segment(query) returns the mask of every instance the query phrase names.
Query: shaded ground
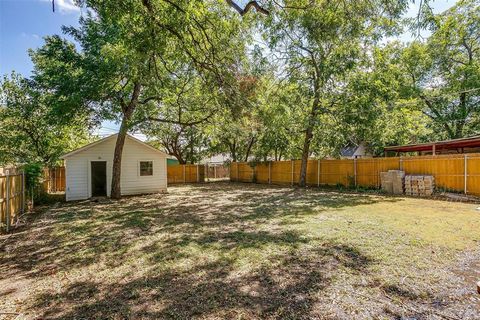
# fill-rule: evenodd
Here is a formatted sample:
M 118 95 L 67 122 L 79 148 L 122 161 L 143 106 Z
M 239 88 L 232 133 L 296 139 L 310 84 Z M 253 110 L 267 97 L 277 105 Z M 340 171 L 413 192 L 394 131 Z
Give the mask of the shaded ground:
M 393 198 L 374 195 L 341 193 L 330 191 L 294 189 L 249 184 L 216 183 L 200 185 L 171 187 L 168 194 L 126 198 L 120 201 L 82 202 L 63 204 L 38 217 L 28 227 L 18 231 L 8 238 L 0 236 L 0 312 L 19 313 L 0 316 L 6 319 L 88 319 L 95 318 L 174 319 L 203 318 L 274 319 L 480 319 L 480 295 L 475 294 L 475 271 L 480 259 L 480 212 L 474 209 L 479 205 L 406 198 Z

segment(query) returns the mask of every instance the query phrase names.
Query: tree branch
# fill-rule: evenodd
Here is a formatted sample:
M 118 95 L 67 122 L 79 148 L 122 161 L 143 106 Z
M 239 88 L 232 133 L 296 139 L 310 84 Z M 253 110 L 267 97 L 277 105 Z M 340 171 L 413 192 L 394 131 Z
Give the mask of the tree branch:
M 229 6 L 230 6 L 236 10 L 241 16 L 243 16 L 249 12 L 252 8 L 255 8 L 257 12 L 267 15 L 271 14 L 270 13 L 269 11 L 264 8 L 260 5 L 259 5 L 257 1 L 251 1 L 247 3 L 243 9 L 235 2 L 232 0 L 226 0 Z

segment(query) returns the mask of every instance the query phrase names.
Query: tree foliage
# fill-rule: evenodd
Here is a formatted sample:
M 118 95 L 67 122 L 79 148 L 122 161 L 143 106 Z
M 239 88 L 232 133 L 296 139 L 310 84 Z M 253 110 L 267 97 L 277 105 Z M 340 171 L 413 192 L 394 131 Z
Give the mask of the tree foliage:
M 112 197 L 120 197 L 120 174 L 123 144 L 127 132 L 139 131 L 147 135 L 151 143 L 164 149 L 182 163 L 199 161 L 203 158 L 218 153 L 228 154 L 233 161 L 302 159 L 300 186 L 305 184 L 308 157 L 337 157 L 344 146 L 366 144 L 373 154 L 380 154 L 385 145 L 462 137 L 478 133 L 480 124 L 479 0 L 461 0 L 445 13 L 435 14 L 423 0 L 418 16 L 408 21 L 411 27 L 429 29 L 431 35 L 425 39 L 418 38 L 409 44 L 388 40 L 402 32 L 402 16 L 411 1 L 376 0 L 334 1 L 313 0 L 251 1 L 247 3 L 232 1 L 145 0 L 79 0 L 87 13 L 82 17 L 78 28 L 64 27 L 63 31 L 73 42 L 56 35 L 46 37 L 44 46 L 31 52 L 34 68 L 32 79 L 5 79 L 3 85 L 4 105 L 0 137 L 4 142 L 3 161 L 39 160 L 50 163 L 73 141 L 83 141 L 71 137 L 79 132 L 81 137 L 91 128 L 105 120 L 113 120 L 120 124 L 113 162 Z
M 35 83 L 16 74 L 12 74 L 10 78 L 5 76 L 0 84 L 0 94 L 2 101 L 0 108 L 0 165 L 39 162 L 49 166 L 57 164 L 61 155 L 88 142 L 89 138 L 89 132 L 84 120 L 80 115 L 61 122 L 57 121 L 57 117 L 51 113 L 48 103 L 49 94 L 39 89 Z
M 442 14 L 431 16 L 429 20 L 429 25 L 432 35 L 425 41 L 415 41 L 403 49 L 400 63 L 407 78 L 407 84 L 410 88 L 412 96 L 422 105 L 422 112 L 433 120 L 433 128 L 438 138 L 459 138 L 477 133 L 480 128 L 480 31 L 480 8 L 478 0 L 460 1 L 450 9 Z

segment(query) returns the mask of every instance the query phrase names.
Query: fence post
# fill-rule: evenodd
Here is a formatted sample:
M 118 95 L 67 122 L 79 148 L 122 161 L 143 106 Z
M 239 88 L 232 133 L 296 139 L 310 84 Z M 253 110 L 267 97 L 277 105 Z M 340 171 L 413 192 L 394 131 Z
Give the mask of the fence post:
M 198 166 L 198 163 L 196 167 L 197 171 L 197 183 L 201 182 L 200 181 L 199 164 Z
M 236 163 L 237 178 L 236 181 L 239 182 L 240 181 L 239 174 L 239 163 L 238 162 L 234 162 Z
M 291 163 L 291 184 L 293 187 L 294 183 L 294 161 L 292 158 Z
M 317 162 L 317 187 L 321 186 L 320 185 L 320 161 L 322 160 L 318 159 Z
M 399 158 L 399 170 L 403 171 L 403 159 L 401 155 Z
M 216 179 L 216 167 L 218 166 L 214 165 L 214 179 Z
M 467 194 L 467 185 L 468 169 L 467 165 L 468 159 L 466 153 L 464 156 L 464 192 L 466 196 Z
M 268 179 L 270 185 L 271 183 L 271 169 L 272 161 L 269 161 L 268 174 L 269 174 Z
M 54 181 L 53 185 L 54 192 L 57 192 L 57 172 L 56 168 L 53 169 L 54 177 L 53 176 Z
M 185 185 L 186 181 L 186 164 L 183 164 L 183 182 Z
M 10 179 L 9 170 L 6 170 L 5 174 L 6 176 L 6 221 L 6 232 L 9 232 L 10 226 L 10 183 Z
M 21 179 L 21 183 L 22 191 L 21 189 L 22 194 L 21 203 L 21 213 L 24 214 L 25 210 L 25 173 L 26 172 L 22 171 Z
M 357 187 L 357 158 L 354 158 L 354 186 Z

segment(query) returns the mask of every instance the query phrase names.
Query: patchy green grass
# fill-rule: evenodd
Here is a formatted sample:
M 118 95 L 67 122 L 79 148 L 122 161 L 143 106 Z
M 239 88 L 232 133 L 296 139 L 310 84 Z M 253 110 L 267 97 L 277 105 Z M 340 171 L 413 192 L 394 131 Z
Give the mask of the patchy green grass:
M 479 205 L 308 189 L 295 189 L 246 184 L 215 183 L 211 184 L 171 187 L 168 194 L 126 198 L 120 201 L 86 202 L 67 203 L 51 209 L 11 236 L 0 239 L 0 312 L 18 313 L 23 318 L 74 319 L 109 318 L 155 319 L 162 318 L 185 319 L 189 318 L 228 319 L 274 318 L 369 319 L 478 319 L 480 308 L 473 281 L 478 275 L 480 256 L 480 212 L 474 209 Z M 3 318 L 13 319 L 19 315 L 4 313 Z

